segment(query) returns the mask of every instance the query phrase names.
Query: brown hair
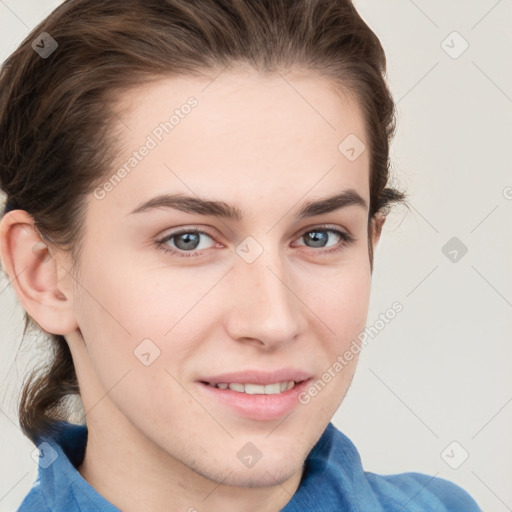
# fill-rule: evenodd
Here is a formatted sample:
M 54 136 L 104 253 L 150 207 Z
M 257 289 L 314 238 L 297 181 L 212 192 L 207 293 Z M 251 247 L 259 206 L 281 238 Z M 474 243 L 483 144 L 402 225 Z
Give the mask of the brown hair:
M 395 130 L 394 102 L 385 80 L 386 57 L 378 38 L 361 18 L 349 0 L 67 0 L 37 26 L 4 63 L 0 71 L 0 185 L 11 203 L 31 214 L 42 239 L 71 253 L 74 271 L 80 258 L 86 197 L 110 174 L 115 152 L 115 116 L 111 108 L 122 91 L 165 76 L 194 75 L 213 76 L 224 68 L 247 64 L 262 72 L 293 68 L 312 70 L 332 81 L 335 86 L 355 96 L 364 118 L 370 154 L 370 202 L 368 229 L 370 263 L 373 271 L 373 253 L 370 241 L 370 222 L 376 213 L 387 214 L 392 203 L 406 203 L 405 194 L 387 185 L 390 179 L 389 144 Z M 21 429 L 34 442 L 54 429 L 57 421 L 67 418 L 67 397 L 80 394 L 71 354 L 64 336 L 45 333 L 52 344 L 53 356 L 42 375 L 31 374 L 24 385 L 19 407 Z M 58 47 L 44 59 L 31 45 L 45 31 L 57 42 Z M 25 312 L 24 336 L 29 324 L 37 329 L 33 319 Z

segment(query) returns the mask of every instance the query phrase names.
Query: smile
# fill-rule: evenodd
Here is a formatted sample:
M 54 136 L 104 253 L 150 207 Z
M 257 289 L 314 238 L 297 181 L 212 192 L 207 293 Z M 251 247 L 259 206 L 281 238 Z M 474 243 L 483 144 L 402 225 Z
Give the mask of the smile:
M 221 389 L 229 389 L 236 392 L 250 394 L 271 395 L 280 394 L 289 390 L 295 387 L 296 382 L 292 380 L 290 381 L 286 381 L 264 385 L 245 383 L 247 384 L 239 383 L 205 383 L 213 387 Z

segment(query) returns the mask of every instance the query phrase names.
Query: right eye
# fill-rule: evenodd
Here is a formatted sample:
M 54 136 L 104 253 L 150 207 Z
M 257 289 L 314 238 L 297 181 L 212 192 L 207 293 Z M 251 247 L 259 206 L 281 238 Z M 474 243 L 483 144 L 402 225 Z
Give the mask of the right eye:
M 203 247 L 197 250 L 201 243 L 201 237 L 206 237 L 212 240 L 214 239 L 207 233 L 194 228 L 187 228 L 169 234 L 157 241 L 157 246 L 166 253 L 171 253 L 181 257 L 185 257 L 198 256 L 203 255 L 201 251 L 207 249 Z M 170 247 L 167 242 L 173 241 L 174 247 Z

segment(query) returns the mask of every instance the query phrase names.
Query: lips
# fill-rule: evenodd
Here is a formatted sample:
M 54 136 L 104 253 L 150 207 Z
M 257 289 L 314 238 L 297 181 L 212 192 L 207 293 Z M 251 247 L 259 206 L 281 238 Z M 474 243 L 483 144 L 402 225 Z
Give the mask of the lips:
M 281 370 L 269 373 L 252 371 L 237 372 L 207 377 L 198 381 L 198 393 L 210 402 L 210 406 L 229 414 L 255 421 L 268 421 L 280 419 L 289 414 L 301 404 L 299 397 L 312 382 L 313 378 L 308 378 L 309 374 L 302 371 L 288 370 Z M 283 376 L 293 379 L 287 382 L 298 382 L 292 387 L 282 392 L 267 393 L 266 389 L 268 385 L 271 391 Z M 218 387 L 223 382 L 232 380 L 245 382 L 243 391 L 230 388 L 238 383 L 234 382 L 226 386 Z M 254 393 L 248 392 L 247 386 L 257 388 Z M 250 384 L 261 381 L 266 384 Z M 265 393 L 261 393 L 261 388 L 265 388 Z M 215 384 L 208 383 L 208 379 Z
M 278 383 L 294 381 L 296 384 L 309 379 L 313 376 L 310 373 L 303 370 L 285 368 L 269 372 L 258 370 L 248 370 L 236 372 L 232 372 L 216 375 L 206 376 L 197 380 L 200 382 L 211 385 L 226 384 L 250 384 L 264 386 Z

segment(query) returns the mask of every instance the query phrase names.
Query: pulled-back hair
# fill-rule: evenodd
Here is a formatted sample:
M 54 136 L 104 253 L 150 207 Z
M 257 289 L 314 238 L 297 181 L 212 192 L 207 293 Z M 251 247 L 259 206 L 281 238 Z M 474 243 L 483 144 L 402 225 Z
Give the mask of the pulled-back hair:
M 55 244 L 71 255 L 74 268 L 79 259 L 83 240 L 86 197 L 110 175 L 116 154 L 115 126 L 118 121 L 112 107 L 123 91 L 156 79 L 181 75 L 214 76 L 221 71 L 247 65 L 265 74 L 294 68 L 312 71 L 330 80 L 336 87 L 355 98 L 363 116 L 370 155 L 370 197 L 368 227 L 370 265 L 373 270 L 373 253 L 370 241 L 370 222 L 377 213 L 387 214 L 392 203 L 406 203 L 405 194 L 390 186 L 389 145 L 395 130 L 395 104 L 386 82 L 386 57 L 378 38 L 358 14 L 349 0 L 67 0 L 33 30 L 4 63 L 0 71 L 0 185 L 10 204 L 31 214 L 37 230 L 46 243 Z M 24 433 L 35 442 L 69 414 L 67 398 L 80 393 L 72 358 L 65 336 L 43 332 L 51 343 L 52 356 L 41 375 L 33 371 L 25 381 L 19 406 L 20 425 Z M 32 46 L 40 37 L 47 32 L 59 46 L 44 58 Z M 24 337 L 28 326 L 39 328 L 25 311 Z

